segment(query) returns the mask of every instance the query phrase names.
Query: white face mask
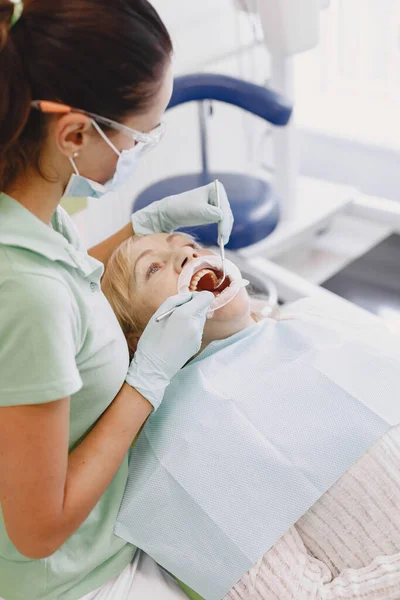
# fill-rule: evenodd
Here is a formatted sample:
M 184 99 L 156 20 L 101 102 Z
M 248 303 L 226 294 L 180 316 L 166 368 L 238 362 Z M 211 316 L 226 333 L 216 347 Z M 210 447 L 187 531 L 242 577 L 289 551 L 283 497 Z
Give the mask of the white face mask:
M 114 191 L 126 182 L 136 171 L 143 148 L 143 143 L 139 142 L 129 150 L 124 150 L 120 153 L 115 173 L 112 179 L 104 185 L 106 191 Z
M 136 143 L 131 149 L 120 152 L 107 137 L 95 121 L 92 120 L 92 124 L 101 136 L 112 149 L 119 157 L 114 175 L 112 179 L 104 185 L 89 179 L 80 175 L 74 160 L 70 157 L 69 159 L 75 172 L 71 177 L 64 192 L 63 197 L 92 197 L 99 198 L 108 192 L 114 191 L 126 182 L 133 174 L 136 170 L 138 163 L 144 144 L 140 142 Z

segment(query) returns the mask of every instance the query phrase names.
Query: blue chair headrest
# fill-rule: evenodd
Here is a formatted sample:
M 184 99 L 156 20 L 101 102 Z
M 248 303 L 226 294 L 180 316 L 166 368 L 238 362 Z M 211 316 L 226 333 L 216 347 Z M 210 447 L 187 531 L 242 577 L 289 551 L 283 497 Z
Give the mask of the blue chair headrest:
M 281 95 L 273 91 L 258 85 L 232 77 L 218 74 L 199 73 L 177 77 L 174 82 L 173 94 L 169 105 L 169 109 L 184 103 L 192 101 L 215 100 L 231 104 L 250 112 L 277 126 L 283 126 L 287 124 L 292 114 L 293 106 Z

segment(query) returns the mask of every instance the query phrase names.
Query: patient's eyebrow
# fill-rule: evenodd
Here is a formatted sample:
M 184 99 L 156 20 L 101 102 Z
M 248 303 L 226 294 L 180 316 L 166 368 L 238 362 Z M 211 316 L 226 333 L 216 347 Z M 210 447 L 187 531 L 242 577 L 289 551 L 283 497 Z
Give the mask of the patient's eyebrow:
M 170 243 L 174 238 L 178 237 L 184 240 L 191 241 L 193 241 L 193 237 L 184 233 L 173 233 L 168 235 L 165 239 L 167 243 Z M 151 254 L 155 254 L 155 251 L 151 249 L 147 249 L 142 252 L 137 258 L 135 262 L 134 269 L 134 273 L 136 279 L 137 276 L 137 267 L 140 260 L 145 257 Z
M 151 249 L 148 249 L 144 251 L 137 257 L 134 268 L 135 274 L 135 278 L 137 275 L 137 268 L 139 261 L 149 254 L 153 254 L 155 252 Z
M 135 262 L 135 271 L 136 273 L 136 268 L 140 260 L 146 256 L 155 252 L 151 249 L 147 249 L 142 252 L 138 257 Z M 183 238 L 188 237 L 183 234 L 177 233 L 173 233 L 169 235 L 165 238 L 166 242 L 170 243 L 174 238 L 179 236 L 179 237 Z

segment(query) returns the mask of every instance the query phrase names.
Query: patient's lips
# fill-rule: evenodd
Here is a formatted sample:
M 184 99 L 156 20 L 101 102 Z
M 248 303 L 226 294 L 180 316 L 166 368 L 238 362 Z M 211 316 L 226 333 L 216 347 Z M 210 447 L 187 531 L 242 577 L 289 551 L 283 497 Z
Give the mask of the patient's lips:
M 221 271 L 204 268 L 194 274 L 191 280 L 189 288 L 190 291 L 205 291 L 205 290 L 213 292 L 216 297 L 229 286 L 231 282 L 228 276 L 226 277 L 221 286 L 220 283 L 224 275 Z
M 218 310 L 233 300 L 240 290 L 249 283 L 247 280 L 243 279 L 239 270 L 232 262 L 226 259 L 225 263 L 226 271 L 226 278 L 222 282 L 223 276 L 221 265 L 221 260 L 219 256 L 215 254 L 198 257 L 187 263 L 180 274 L 178 281 L 178 293 L 192 292 L 211 291 L 215 297 L 211 304 L 209 313 L 206 315 L 209 317 L 217 310 Z

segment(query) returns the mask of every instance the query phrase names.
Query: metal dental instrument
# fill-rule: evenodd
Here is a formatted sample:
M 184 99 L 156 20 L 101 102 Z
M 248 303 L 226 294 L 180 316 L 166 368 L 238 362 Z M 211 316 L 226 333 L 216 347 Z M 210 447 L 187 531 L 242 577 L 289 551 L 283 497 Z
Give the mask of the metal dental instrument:
M 218 224 L 218 243 L 220 251 L 223 275 L 221 280 L 218 285 L 222 284 L 226 277 L 225 260 L 225 253 L 222 234 L 221 229 L 221 221 Z M 175 307 L 156 317 L 155 321 L 159 322 L 171 315 L 175 311 L 177 307 Z M 220 201 L 218 185 L 218 181 L 216 178 L 215 182 L 215 186 L 217 205 L 218 208 L 221 208 Z
M 220 286 L 224 281 L 226 277 L 225 258 L 225 252 L 222 233 L 221 228 L 221 220 L 218 224 L 218 243 L 220 251 L 223 275 L 221 280 L 218 285 Z M 215 183 L 215 187 L 217 203 L 217 208 L 221 208 L 219 193 L 218 185 L 218 181 L 216 178 Z
M 165 318 L 169 316 L 175 311 L 177 307 L 175 307 L 169 310 L 164 313 L 155 318 L 156 322 L 159 322 Z

